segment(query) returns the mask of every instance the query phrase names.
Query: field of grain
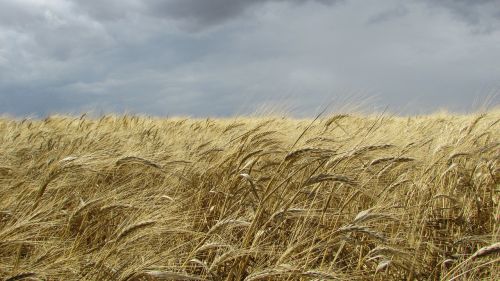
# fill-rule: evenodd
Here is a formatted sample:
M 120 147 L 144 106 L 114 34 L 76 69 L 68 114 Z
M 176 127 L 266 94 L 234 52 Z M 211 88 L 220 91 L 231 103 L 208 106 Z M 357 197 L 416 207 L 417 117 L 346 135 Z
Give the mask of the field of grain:
M 166 119 L 131 116 L 105 116 L 101 118 L 53 116 L 42 120 L 0 118 L 0 280 L 248 280 L 500 280 L 500 110 L 468 115 L 437 114 L 426 116 L 396 117 L 386 114 L 367 116 L 352 114 L 322 116 L 314 120 L 276 117 L 217 119 Z

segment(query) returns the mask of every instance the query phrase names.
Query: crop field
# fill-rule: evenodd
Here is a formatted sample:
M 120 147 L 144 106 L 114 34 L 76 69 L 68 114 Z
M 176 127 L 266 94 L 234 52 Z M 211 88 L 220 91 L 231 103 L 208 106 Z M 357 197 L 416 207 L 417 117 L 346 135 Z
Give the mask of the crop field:
M 406 117 L 352 114 L 325 115 L 315 119 L 296 119 L 277 116 L 212 119 L 139 117 L 130 115 L 95 117 L 53 116 L 42 119 L 0 118 L 0 280 L 247 280 L 500 280 L 500 110 L 462 115 L 447 113 Z

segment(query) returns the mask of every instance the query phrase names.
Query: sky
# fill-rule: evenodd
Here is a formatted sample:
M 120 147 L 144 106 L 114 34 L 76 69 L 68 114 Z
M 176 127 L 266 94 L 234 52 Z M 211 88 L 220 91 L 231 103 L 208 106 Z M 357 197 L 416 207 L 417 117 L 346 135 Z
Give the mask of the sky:
M 0 113 L 16 116 L 45 116 L 51 114 L 82 114 L 132 113 L 159 116 L 222 117 L 278 110 L 299 116 L 310 116 L 329 103 L 332 108 L 360 107 L 364 110 L 385 110 L 399 114 L 421 114 L 443 109 L 462 112 L 474 111 L 484 104 L 495 106 L 500 103 L 500 0 L 180 0 L 0 0 Z

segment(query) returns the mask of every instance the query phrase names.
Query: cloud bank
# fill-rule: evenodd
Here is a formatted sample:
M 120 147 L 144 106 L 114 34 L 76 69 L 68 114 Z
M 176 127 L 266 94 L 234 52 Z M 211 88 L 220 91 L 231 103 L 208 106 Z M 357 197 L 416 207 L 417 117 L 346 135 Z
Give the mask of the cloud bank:
M 186 0 L 121 0 L 100 1 L 94 0 L 0 0 L 0 112 L 21 116 L 32 114 L 42 116 L 50 113 L 111 112 L 130 112 L 159 115 L 224 116 L 252 112 L 266 104 L 285 106 L 298 115 L 312 115 L 323 105 L 332 100 L 343 100 L 350 96 L 373 96 L 371 106 L 401 113 L 420 113 L 445 107 L 455 110 L 470 110 L 472 105 L 493 96 L 491 103 L 498 103 L 500 84 L 500 53 L 500 6 L 497 0 L 449 0 L 441 1 L 419 0 L 410 1 L 382 0 L 375 3 L 358 0 L 212 0 L 208 1 Z

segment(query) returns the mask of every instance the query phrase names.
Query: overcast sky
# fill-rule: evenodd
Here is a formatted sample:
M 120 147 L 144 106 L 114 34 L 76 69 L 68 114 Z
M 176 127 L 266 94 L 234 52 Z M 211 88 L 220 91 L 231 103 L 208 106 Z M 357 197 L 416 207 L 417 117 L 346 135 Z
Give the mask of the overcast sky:
M 424 113 L 444 108 L 461 111 L 475 110 L 477 105 L 489 100 L 490 105 L 498 105 L 500 90 L 500 0 L 193 0 L 0 0 L 0 114 L 43 116 L 52 113 L 92 113 L 127 112 L 155 115 L 225 116 L 252 113 L 263 107 L 285 109 L 296 115 L 312 115 L 323 105 L 332 101 L 337 105 L 362 101 L 366 109 L 383 109 L 402 114 Z

